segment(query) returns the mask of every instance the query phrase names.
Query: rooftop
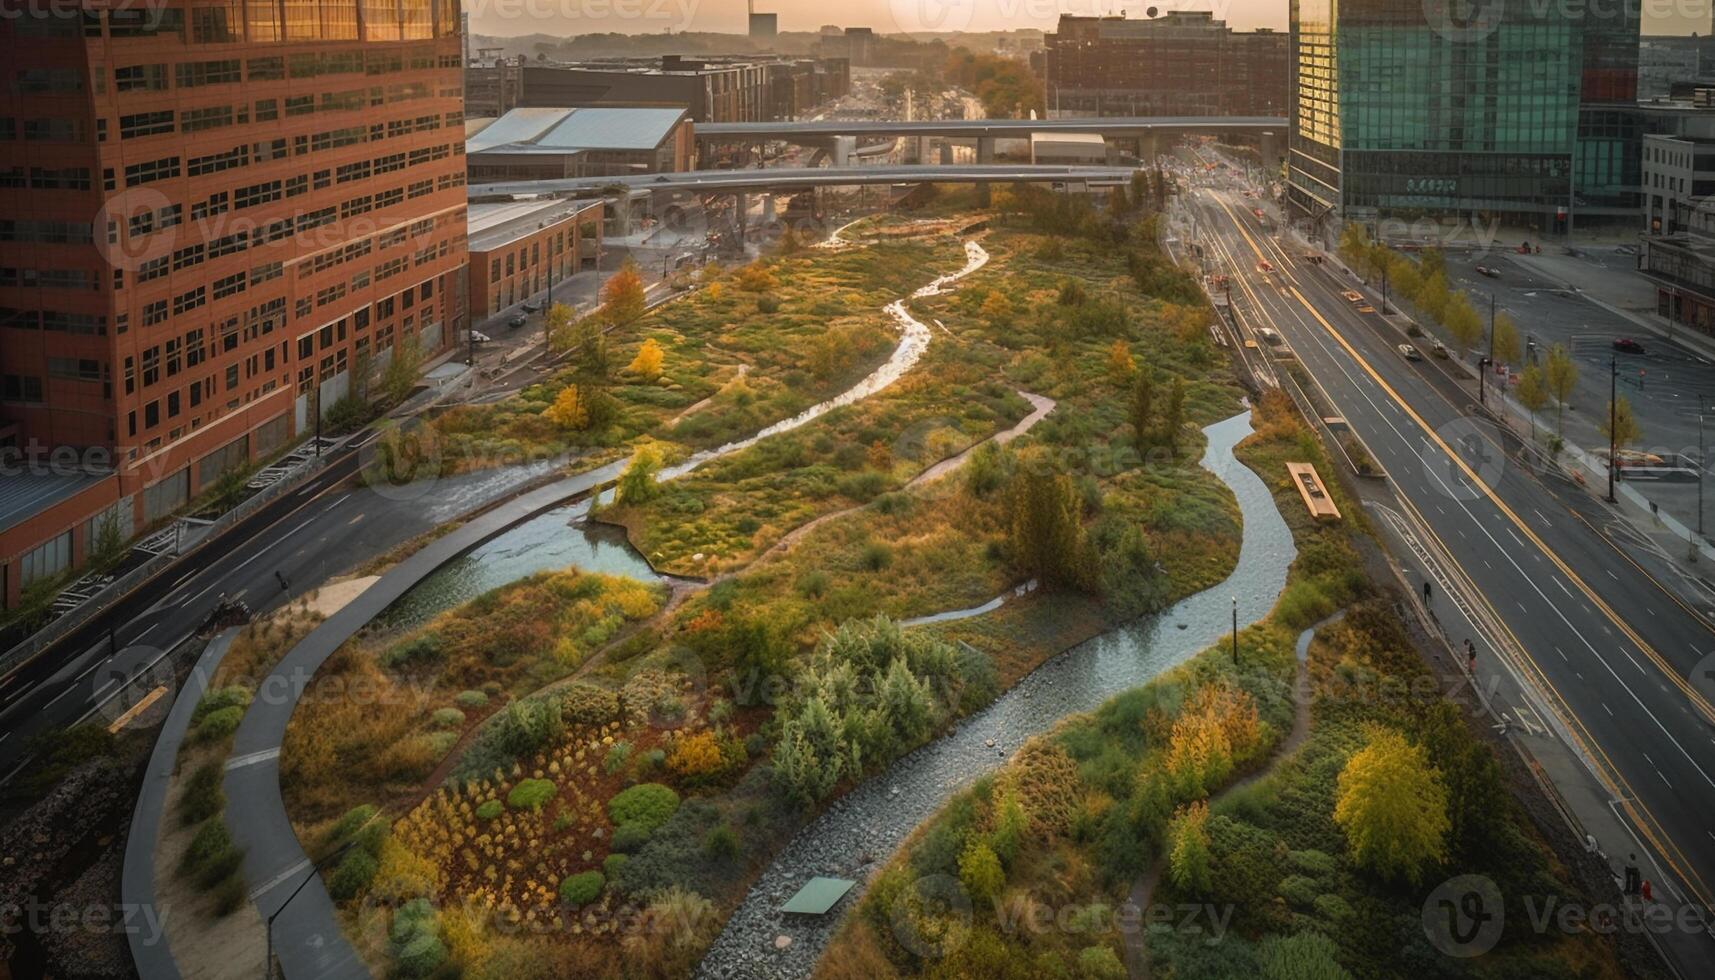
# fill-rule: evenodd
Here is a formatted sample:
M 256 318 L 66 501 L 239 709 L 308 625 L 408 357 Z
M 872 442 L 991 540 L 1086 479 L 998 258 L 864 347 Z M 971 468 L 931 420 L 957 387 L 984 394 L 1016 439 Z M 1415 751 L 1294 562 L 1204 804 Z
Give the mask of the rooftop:
M 111 474 L 86 472 L 57 466 L 9 462 L 5 478 L 0 480 L 0 531 L 6 531 L 67 500 L 103 481 L 112 478 Z
M 602 207 L 604 202 L 597 200 L 578 201 L 556 198 L 536 198 L 496 202 L 473 203 L 468 206 L 468 249 L 474 252 L 482 252 L 501 247 L 547 225 L 571 218 L 585 211 Z
M 587 107 L 583 108 L 516 108 L 473 132 L 467 132 L 467 154 L 486 152 L 549 152 L 566 153 L 590 150 L 653 150 L 669 139 L 675 129 L 688 115 L 688 110 L 677 107 Z

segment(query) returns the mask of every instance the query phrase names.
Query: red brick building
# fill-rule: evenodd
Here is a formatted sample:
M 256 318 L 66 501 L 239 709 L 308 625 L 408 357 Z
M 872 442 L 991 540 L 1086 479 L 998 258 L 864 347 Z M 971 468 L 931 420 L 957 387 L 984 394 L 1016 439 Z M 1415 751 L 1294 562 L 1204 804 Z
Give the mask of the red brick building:
M 469 293 L 472 322 L 476 324 L 527 301 L 594 262 L 600 245 L 603 200 L 542 199 L 471 204 L 469 215 Z
M 465 178 L 458 4 L 450 0 L 168 0 L 110 11 L 62 4 L 31 7 L 45 15 L 0 18 L 0 298 L 0 437 L 10 489 L 0 492 L 0 597 L 14 603 L 22 586 L 82 561 L 94 517 L 109 506 L 124 532 L 143 531 L 207 488 L 223 471 L 272 454 L 310 428 L 315 407 L 327 408 L 351 390 L 354 367 L 384 363 L 402 341 L 431 352 L 450 345 L 464 326 Z
M 1288 84 L 1288 34 L 1267 30 L 1236 32 L 1208 12 L 1173 11 L 1152 19 L 1061 15 L 1056 33 L 1045 34 L 1045 100 L 1050 117 L 1085 116 L 1285 116 Z

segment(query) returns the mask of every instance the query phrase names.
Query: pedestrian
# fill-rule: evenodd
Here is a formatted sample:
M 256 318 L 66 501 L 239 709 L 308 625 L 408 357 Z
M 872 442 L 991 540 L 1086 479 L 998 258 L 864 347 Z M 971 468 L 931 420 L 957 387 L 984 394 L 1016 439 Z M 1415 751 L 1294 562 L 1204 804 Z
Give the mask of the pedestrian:
M 1477 657 L 1474 645 L 1470 639 L 1466 639 L 1467 657 L 1467 665 L 1468 673 L 1474 677 Z
M 1430 580 L 1426 579 L 1423 584 L 1423 597 L 1426 604 L 1432 600 L 1432 584 Z
M 281 571 L 277 569 L 275 573 L 278 582 L 282 592 L 288 591 L 289 587 L 288 581 Z
M 1651 883 L 1646 879 L 1641 882 L 1640 894 L 1643 901 L 1647 904 L 1653 902 Z

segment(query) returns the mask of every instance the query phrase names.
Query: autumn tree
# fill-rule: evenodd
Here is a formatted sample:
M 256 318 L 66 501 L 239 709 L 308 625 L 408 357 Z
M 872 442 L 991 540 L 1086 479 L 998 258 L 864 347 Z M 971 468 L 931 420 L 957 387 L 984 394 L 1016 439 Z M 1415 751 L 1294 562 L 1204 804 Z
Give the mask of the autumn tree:
M 606 381 L 610 367 L 604 321 L 600 315 L 590 315 L 579 320 L 575 326 L 576 339 L 573 344 L 577 352 L 576 366 L 578 375 L 586 381 L 599 383 Z
M 1183 378 L 1175 377 L 1169 389 L 1166 407 L 1163 416 L 1163 434 L 1170 451 L 1176 456 L 1178 452 L 1180 434 L 1185 422 L 1185 403 L 1187 395 L 1187 385 Z
M 1447 811 L 1447 791 L 1439 774 L 1420 747 L 1410 744 L 1397 730 L 1378 728 L 1371 732 L 1366 746 L 1352 755 L 1338 776 L 1333 821 L 1343 829 L 1355 862 L 1385 878 L 1402 878 L 1414 885 L 1421 881 L 1424 871 L 1444 860 L 1450 823 Z
M 1115 381 L 1124 384 L 1136 369 L 1135 361 L 1127 343 L 1121 339 L 1115 339 L 1109 349 L 1107 360 L 1109 374 Z
M 1547 392 L 1557 407 L 1556 430 L 1557 439 L 1562 433 L 1564 411 L 1577 385 L 1579 371 L 1565 345 L 1557 344 L 1549 350 L 1545 363 L 1544 376 Z
M 1361 270 L 1369 253 L 1370 241 L 1367 231 L 1362 225 L 1355 222 L 1347 222 L 1341 230 L 1337 246 L 1337 252 L 1344 262 L 1355 270 Z
M 778 280 L 761 260 L 756 260 L 740 268 L 735 277 L 736 283 L 741 290 L 758 293 L 766 292 L 779 286 Z
M 1491 344 L 1494 358 L 1498 363 L 1509 364 L 1517 363 L 1522 356 L 1522 346 L 1517 326 L 1511 317 L 1505 313 L 1498 313 L 1494 320 Z
M 1599 423 L 1602 435 L 1618 450 L 1623 450 L 1629 445 L 1638 441 L 1641 437 L 1641 430 L 1628 400 L 1625 396 L 1620 395 L 1610 403 Z
M 391 356 L 383 373 L 381 384 L 386 401 L 391 404 L 402 402 L 410 393 L 416 384 L 423 360 L 422 348 L 415 336 L 410 336 L 394 345 Z
M 1134 445 L 1140 453 L 1146 450 L 1150 442 L 1154 419 L 1154 382 L 1151 371 L 1146 368 L 1139 371 L 1134 382 L 1129 411 L 1129 419 L 1133 427 L 1133 437 Z
M 1470 348 L 1477 344 L 1483 334 L 1483 322 L 1463 292 L 1448 295 L 1442 305 L 1439 317 L 1461 348 Z M 1442 294 L 1446 292 L 1445 280 L 1438 276 L 1431 281 L 1438 284 Z
M 1169 877 L 1175 888 L 1194 894 L 1207 894 L 1212 886 L 1212 866 L 1207 828 L 1208 810 L 1206 802 L 1198 801 L 1177 811 L 1169 825 Z
M 629 465 L 619 480 L 617 491 L 617 501 L 622 504 L 643 504 L 653 498 L 658 489 L 657 476 L 661 463 L 660 454 L 651 446 L 646 444 L 638 447 L 634 452 Z
M 1525 366 L 1518 382 L 1515 393 L 1521 405 L 1525 407 L 1530 414 L 1532 441 L 1536 440 L 1536 415 L 1546 407 L 1550 399 L 1542 367 L 1535 363 Z
M 1432 319 L 1446 324 L 1448 319 L 1448 307 L 1452 299 L 1445 276 L 1438 272 L 1424 271 L 1421 283 L 1414 297 L 1417 303 Z M 1460 326 L 1469 332 L 1470 341 L 1460 341 L 1468 347 L 1480 335 L 1481 327 L 1467 301 L 1463 306 L 1470 315 Z M 1447 324 L 1457 338 L 1462 335 L 1452 324 Z
M 1055 471 L 1035 474 L 1030 478 L 1011 480 L 1010 540 L 1013 557 L 1021 570 L 1049 586 L 1072 586 L 1081 582 L 1083 542 L 1080 499 L 1070 475 Z M 1026 468 L 1052 466 L 1046 456 L 1035 455 L 1021 463 Z
M 632 374 L 651 381 L 660 377 L 663 367 L 664 353 L 661 347 L 654 338 L 648 338 L 643 342 L 634 358 L 628 366 L 627 371 Z
M 608 324 L 618 325 L 628 323 L 643 315 L 646 303 L 644 286 L 636 264 L 628 259 L 603 285 L 601 292 L 601 316 Z
M 997 854 L 982 840 L 972 840 L 961 854 L 958 861 L 960 883 L 973 901 L 986 905 L 999 895 L 1007 882 Z
M 577 333 L 571 329 L 574 315 L 573 309 L 565 303 L 555 302 L 545 314 L 545 328 L 550 348 L 556 351 L 568 350 L 578 342 Z
M 564 429 L 578 431 L 588 428 L 590 419 L 588 409 L 583 396 L 575 383 L 562 388 L 555 399 L 542 413 L 545 418 Z

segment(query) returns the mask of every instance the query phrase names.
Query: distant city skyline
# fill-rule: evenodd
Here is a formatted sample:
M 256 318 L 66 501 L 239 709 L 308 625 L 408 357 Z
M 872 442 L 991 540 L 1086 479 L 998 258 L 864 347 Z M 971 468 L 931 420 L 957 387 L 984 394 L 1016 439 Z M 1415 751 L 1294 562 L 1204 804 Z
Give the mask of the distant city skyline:
M 837 5 L 791 0 L 759 0 L 757 11 L 779 13 L 779 29 L 784 32 L 815 32 L 825 25 L 869 27 L 881 34 L 958 31 L 985 32 L 1029 28 L 1052 30 L 1061 13 L 1087 15 L 1124 13 L 1139 18 L 1150 5 L 1162 12 L 1179 10 L 1210 11 L 1240 31 L 1260 28 L 1287 29 L 1286 0 L 1216 0 L 1212 2 L 1059 0 L 853 0 Z M 572 35 L 594 33 L 653 34 L 691 31 L 742 34 L 747 30 L 746 5 L 740 0 L 465 0 L 474 33 L 507 37 L 535 34 Z M 1653 35 L 1708 33 L 1711 6 L 1704 0 L 1633 0 L 1642 4 L 1643 33 Z

